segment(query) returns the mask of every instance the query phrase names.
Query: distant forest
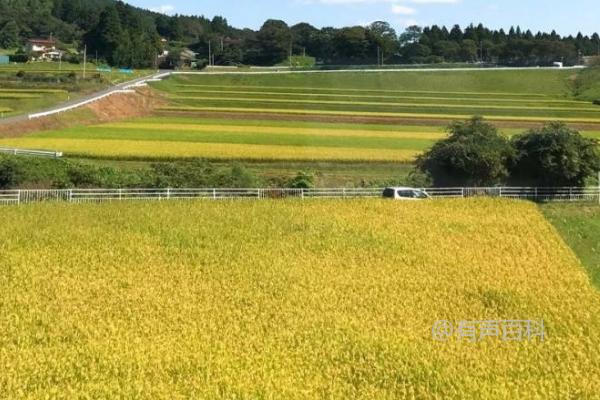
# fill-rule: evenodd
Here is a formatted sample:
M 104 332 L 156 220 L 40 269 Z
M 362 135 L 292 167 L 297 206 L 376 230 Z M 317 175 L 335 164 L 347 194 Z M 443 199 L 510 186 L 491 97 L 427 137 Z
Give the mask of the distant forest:
M 172 54 L 177 54 L 180 49 L 188 48 L 198 53 L 200 64 L 207 63 L 210 48 L 215 65 L 274 65 L 286 62 L 290 54 L 312 56 L 321 64 L 336 65 L 414 64 L 480 62 L 511 66 L 551 65 L 554 61 L 561 61 L 568 65 L 579 64 L 581 57 L 600 54 L 600 38 L 598 34 L 561 37 L 554 31 L 550 33 L 534 32 L 515 27 L 507 31 L 489 29 L 480 24 L 466 27 L 453 26 L 410 27 L 398 34 L 387 22 L 376 22 L 366 27 L 360 26 L 318 29 L 307 23 L 301 23 L 290 27 L 283 21 L 267 20 L 259 31 L 233 28 L 224 17 L 206 18 L 202 16 L 169 16 L 133 7 L 122 2 L 111 0 L 0 0 L 0 48 L 14 48 L 22 45 L 27 39 L 52 36 L 67 44 L 82 48 L 87 45 L 89 55 L 114 66 L 131 67 L 156 67 L 157 56 L 163 49 L 161 38 L 167 39 Z

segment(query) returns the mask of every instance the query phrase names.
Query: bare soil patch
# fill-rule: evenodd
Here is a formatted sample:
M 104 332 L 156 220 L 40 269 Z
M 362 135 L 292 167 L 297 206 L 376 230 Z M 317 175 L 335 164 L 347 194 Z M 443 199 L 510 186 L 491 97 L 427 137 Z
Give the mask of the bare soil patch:
M 140 88 L 134 93 L 115 94 L 81 108 L 70 111 L 65 113 L 32 120 L 24 120 L 0 125 L 0 137 L 19 137 L 32 132 L 61 129 L 73 126 L 82 126 L 108 122 L 115 122 L 126 119 L 151 115 L 155 109 L 166 104 L 165 100 L 153 90 L 148 88 Z

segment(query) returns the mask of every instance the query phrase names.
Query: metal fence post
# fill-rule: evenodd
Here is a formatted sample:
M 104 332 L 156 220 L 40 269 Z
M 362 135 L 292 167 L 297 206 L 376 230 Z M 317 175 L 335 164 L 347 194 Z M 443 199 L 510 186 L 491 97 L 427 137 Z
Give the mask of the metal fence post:
M 216 190 L 216 189 L 213 189 L 213 199 L 215 199 L 215 201 L 217 197 Z
M 305 191 L 302 187 L 302 189 L 300 189 L 301 198 L 303 201 L 305 196 L 304 191 Z
M 120 202 L 122 199 L 122 189 L 118 189 L 118 195 Z
M 68 202 L 71 203 L 72 201 L 73 196 L 73 192 L 72 189 L 69 189 L 68 192 Z
M 170 200 L 171 196 L 171 189 L 169 188 L 167 188 L 166 195 L 167 200 Z

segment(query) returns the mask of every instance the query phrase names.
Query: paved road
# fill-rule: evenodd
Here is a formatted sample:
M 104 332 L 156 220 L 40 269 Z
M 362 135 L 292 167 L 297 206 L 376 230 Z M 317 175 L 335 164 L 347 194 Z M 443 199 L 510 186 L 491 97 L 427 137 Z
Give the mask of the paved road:
M 37 113 L 51 112 L 79 104 L 80 103 L 93 100 L 105 96 L 110 93 L 128 88 L 130 86 L 144 82 L 168 71 L 160 71 L 151 75 L 139 78 L 118 84 L 94 93 L 88 94 L 81 97 L 54 105 L 56 106 L 34 112 Z M 0 124 L 5 124 L 30 120 L 29 119 L 29 114 L 24 114 L 0 119 Z

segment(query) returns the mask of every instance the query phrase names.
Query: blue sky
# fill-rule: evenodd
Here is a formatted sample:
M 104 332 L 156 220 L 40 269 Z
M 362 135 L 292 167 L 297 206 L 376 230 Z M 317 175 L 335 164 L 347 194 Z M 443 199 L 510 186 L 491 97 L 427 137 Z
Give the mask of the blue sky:
M 290 24 L 301 22 L 308 22 L 318 27 L 331 26 L 364 25 L 376 20 L 384 20 L 389 22 L 399 31 L 409 24 L 425 25 L 438 24 L 452 25 L 457 23 L 463 26 L 481 22 L 493 28 L 509 28 L 512 24 L 535 30 L 549 31 L 554 29 L 561 34 L 575 34 L 579 31 L 589 34 L 600 30 L 600 0 L 402 0 L 208 0 L 200 1 L 178 0 L 127 0 L 130 4 L 171 14 L 175 13 L 201 15 L 211 18 L 215 15 L 221 15 L 227 18 L 230 24 L 237 27 L 259 28 L 264 21 L 270 18 L 281 19 Z

